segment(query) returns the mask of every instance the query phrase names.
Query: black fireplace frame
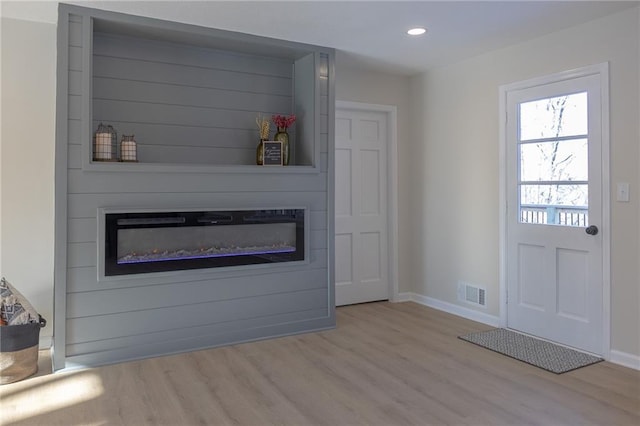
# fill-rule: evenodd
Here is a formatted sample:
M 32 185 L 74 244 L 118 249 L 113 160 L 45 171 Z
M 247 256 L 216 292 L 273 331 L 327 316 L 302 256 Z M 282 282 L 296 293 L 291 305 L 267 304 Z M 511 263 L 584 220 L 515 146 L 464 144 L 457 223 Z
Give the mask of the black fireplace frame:
M 286 208 L 283 209 L 221 210 L 152 211 L 102 211 L 102 227 L 104 235 L 100 257 L 103 262 L 103 277 L 107 279 L 140 274 L 183 271 L 212 268 L 231 267 L 305 261 L 306 243 L 306 208 Z M 231 256 L 179 259 L 133 263 L 118 263 L 118 230 L 123 229 L 216 226 L 254 224 L 264 224 L 266 223 L 295 223 L 296 242 L 294 251 L 279 253 L 266 253 L 236 254 Z

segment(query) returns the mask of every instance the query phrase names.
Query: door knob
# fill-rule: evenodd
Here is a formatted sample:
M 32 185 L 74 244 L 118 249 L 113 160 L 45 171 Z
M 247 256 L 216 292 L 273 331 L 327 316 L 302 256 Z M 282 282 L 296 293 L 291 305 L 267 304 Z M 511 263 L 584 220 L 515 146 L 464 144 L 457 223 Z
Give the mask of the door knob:
M 591 225 L 585 229 L 585 232 L 590 235 L 594 235 L 598 234 L 599 231 L 597 226 L 593 225 Z

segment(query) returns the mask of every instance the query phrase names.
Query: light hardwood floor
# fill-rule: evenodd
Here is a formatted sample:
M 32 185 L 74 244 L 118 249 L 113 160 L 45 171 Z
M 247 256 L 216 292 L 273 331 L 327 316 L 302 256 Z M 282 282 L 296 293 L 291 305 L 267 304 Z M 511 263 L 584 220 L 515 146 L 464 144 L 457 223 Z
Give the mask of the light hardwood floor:
M 640 425 L 640 372 L 605 362 L 560 375 L 553 374 L 457 339 L 458 335 L 489 328 L 483 325 L 412 303 L 382 302 L 337 308 L 338 327 L 334 330 L 262 341 L 59 374 L 44 374 L 13 384 L 0 387 L 0 423 L 4 425 L 311 425 L 418 425 L 441 424 L 468 425 L 515 425 L 530 424 L 553 425 Z

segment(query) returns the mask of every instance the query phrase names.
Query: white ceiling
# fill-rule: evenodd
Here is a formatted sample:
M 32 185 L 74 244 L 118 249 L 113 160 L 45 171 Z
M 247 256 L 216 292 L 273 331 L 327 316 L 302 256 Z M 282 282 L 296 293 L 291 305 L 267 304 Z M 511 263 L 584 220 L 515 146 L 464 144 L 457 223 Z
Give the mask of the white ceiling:
M 217 28 L 332 47 L 338 50 L 338 59 L 354 66 L 367 66 L 388 72 L 409 75 L 434 67 L 456 62 L 485 52 L 501 48 L 636 6 L 640 1 L 398 1 L 237 1 L 68 1 L 70 3 Z M 414 26 L 425 26 L 429 31 L 421 37 L 408 37 L 406 30 Z

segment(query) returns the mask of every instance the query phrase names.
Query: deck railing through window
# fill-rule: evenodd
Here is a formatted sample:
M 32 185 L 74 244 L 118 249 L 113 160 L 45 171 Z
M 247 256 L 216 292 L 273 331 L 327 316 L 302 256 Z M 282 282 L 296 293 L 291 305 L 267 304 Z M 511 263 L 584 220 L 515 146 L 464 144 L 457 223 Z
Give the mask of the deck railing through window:
M 588 226 L 588 208 L 581 206 L 540 205 L 521 205 L 520 212 L 520 223 L 547 224 L 584 227 Z

